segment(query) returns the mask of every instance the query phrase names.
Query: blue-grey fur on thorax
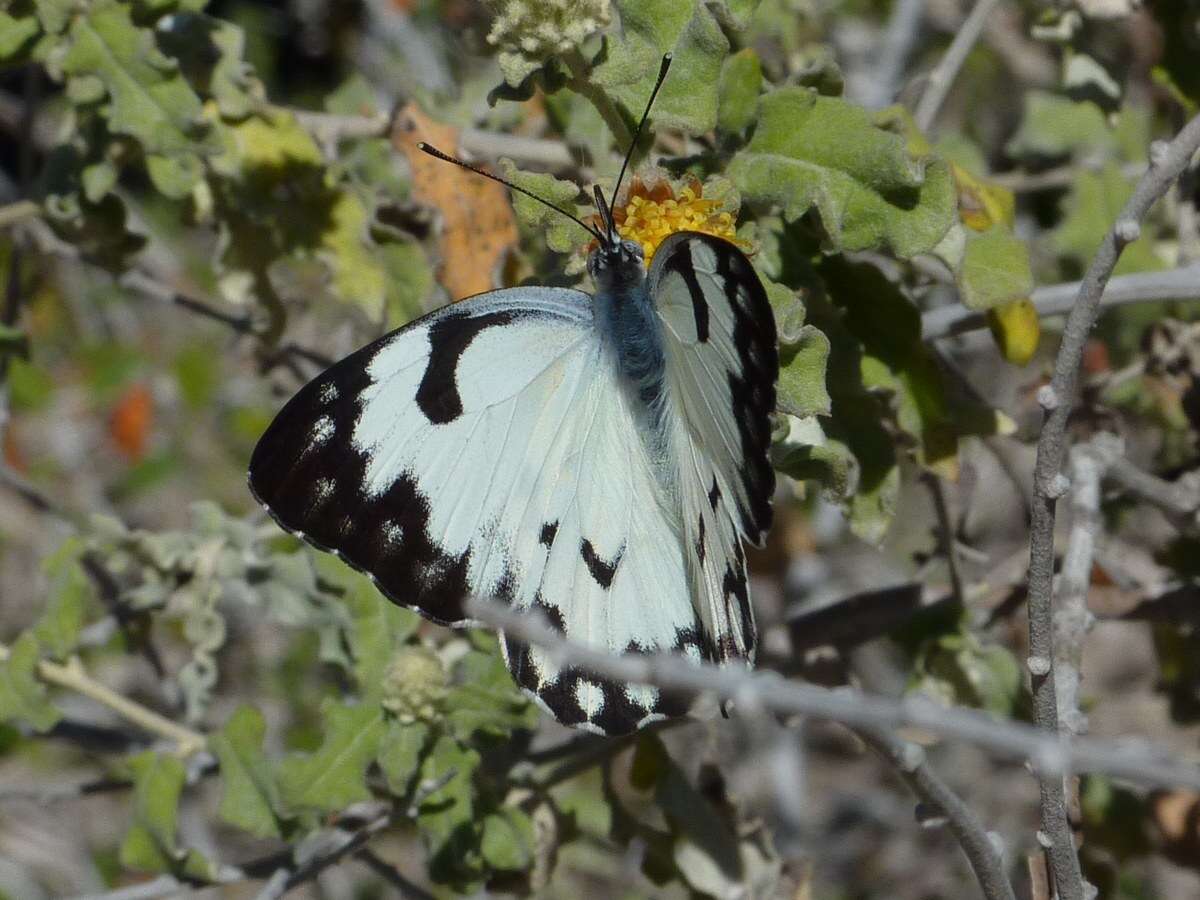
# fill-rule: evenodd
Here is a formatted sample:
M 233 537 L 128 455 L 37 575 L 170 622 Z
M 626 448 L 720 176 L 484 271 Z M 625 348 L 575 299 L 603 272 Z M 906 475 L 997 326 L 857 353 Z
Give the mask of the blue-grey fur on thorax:
M 599 247 L 589 256 L 588 267 L 597 287 L 594 303 L 594 321 L 604 344 L 613 354 L 621 379 L 635 410 L 642 416 L 647 446 L 656 462 L 664 465 L 668 446 L 667 423 L 668 401 L 665 382 L 665 356 L 661 323 L 651 298 L 640 245 L 630 241 L 622 241 L 617 244 Z

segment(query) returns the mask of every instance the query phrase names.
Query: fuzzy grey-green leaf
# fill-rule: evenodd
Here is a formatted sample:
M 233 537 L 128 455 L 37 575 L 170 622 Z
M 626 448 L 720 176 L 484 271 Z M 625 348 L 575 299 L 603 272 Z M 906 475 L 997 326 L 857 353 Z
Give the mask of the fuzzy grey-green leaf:
M 747 47 L 726 59 L 722 67 L 719 85 L 719 96 L 717 128 L 729 134 L 738 134 L 753 122 L 758 111 L 758 101 L 763 82 L 761 62 L 753 48 Z
M 618 34 L 611 35 L 607 59 L 593 71 L 593 78 L 634 115 L 639 115 L 649 98 L 663 55 L 670 50 L 673 56 L 671 71 L 655 103 L 653 115 L 656 122 L 692 134 L 706 133 L 717 124 L 717 98 L 721 67 L 729 48 L 728 42 L 707 3 L 702 0 L 625 0 L 619 4 L 621 28 Z
M 26 632 L 10 647 L 6 658 L 0 658 L 0 722 L 25 721 L 39 731 L 46 731 L 60 719 L 60 712 L 47 700 L 45 688 L 37 679 L 36 672 L 39 660 L 39 649 L 37 640 L 31 632 Z
M 804 88 L 780 88 L 761 98 L 759 121 L 749 145 L 732 160 L 728 173 L 747 201 L 779 203 L 786 218 L 795 219 L 815 207 L 834 249 L 861 250 L 884 247 L 905 258 L 933 249 L 951 227 L 956 213 L 956 193 L 949 168 L 941 159 L 917 160 L 908 154 L 903 138 L 873 125 L 866 111 L 838 98 L 824 97 Z

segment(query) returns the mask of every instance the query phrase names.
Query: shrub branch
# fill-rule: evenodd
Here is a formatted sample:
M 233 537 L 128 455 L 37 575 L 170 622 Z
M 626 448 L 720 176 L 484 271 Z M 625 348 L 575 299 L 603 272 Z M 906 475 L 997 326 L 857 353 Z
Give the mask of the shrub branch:
M 1070 487 L 1062 470 L 1068 447 L 1067 424 L 1073 405 L 1085 343 L 1101 307 L 1104 290 L 1124 246 L 1138 238 L 1141 222 L 1150 208 L 1181 175 L 1200 145 L 1200 116 L 1195 117 L 1168 145 L 1158 144 L 1151 146 L 1152 165 L 1102 241 L 1081 283 L 1065 326 L 1051 382 L 1038 395 L 1046 415 L 1038 443 L 1034 479 L 1028 585 L 1031 678 L 1035 721 L 1043 731 L 1059 733 L 1054 666 L 1053 613 L 1054 526 L 1056 500 Z M 1041 832 L 1048 851 L 1056 888 L 1062 900 L 1083 900 L 1084 886 L 1064 799 L 1062 774 L 1042 770 L 1039 775 L 1041 802 Z

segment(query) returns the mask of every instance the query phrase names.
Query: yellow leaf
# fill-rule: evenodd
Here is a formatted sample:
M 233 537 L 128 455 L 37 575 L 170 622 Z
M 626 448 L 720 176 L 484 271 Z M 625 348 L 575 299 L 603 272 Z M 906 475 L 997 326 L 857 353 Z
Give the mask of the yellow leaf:
M 960 217 L 966 226 L 976 231 L 986 231 L 994 225 L 1001 224 L 1012 227 L 1015 214 L 1015 201 L 1012 191 L 988 179 L 977 176 L 952 161 L 951 167 L 958 193 Z
M 1032 358 L 1037 348 L 1040 336 L 1040 322 L 1036 309 L 1030 299 L 1022 298 L 988 310 L 987 317 L 994 338 L 1003 356 L 1007 361 L 1016 365 L 1026 365 Z

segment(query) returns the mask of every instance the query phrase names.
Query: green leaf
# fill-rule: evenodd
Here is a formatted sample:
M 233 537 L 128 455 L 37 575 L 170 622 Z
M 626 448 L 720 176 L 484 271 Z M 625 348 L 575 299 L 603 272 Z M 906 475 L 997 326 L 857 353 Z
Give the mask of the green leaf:
M 903 137 L 873 126 L 865 110 L 837 98 L 823 97 L 804 88 L 777 88 L 762 99 L 758 124 L 749 145 L 732 160 L 728 173 L 747 201 L 780 203 L 786 218 L 794 220 L 815 207 L 834 249 L 851 250 L 887 247 L 904 258 L 931 250 L 942 240 L 956 216 L 955 191 L 949 168 L 942 160 L 918 161 L 908 154 Z
M 430 741 L 431 729 L 427 723 L 419 721 L 405 724 L 389 718 L 384 735 L 380 743 L 377 760 L 387 780 L 389 790 L 398 797 L 407 797 L 413 786 L 413 779 L 420 767 L 425 750 Z
M 748 47 L 728 57 L 722 66 L 718 94 L 718 129 L 730 134 L 739 134 L 753 122 L 758 110 L 758 101 L 763 82 L 761 62 L 756 52 Z
M 346 635 L 354 662 L 355 674 L 365 703 L 377 701 L 383 688 L 387 667 L 394 653 L 416 630 L 420 622 L 420 616 L 385 599 L 367 576 L 342 566 L 344 594 L 343 601 L 351 617 L 351 623 Z M 322 571 L 328 571 L 329 563 L 321 561 Z
M 270 765 L 261 747 L 265 733 L 265 723 L 260 712 L 251 706 L 240 706 L 229 719 L 221 731 L 210 738 L 209 745 L 219 762 L 222 785 L 222 794 L 218 814 L 222 820 L 260 837 L 282 837 L 281 821 L 275 811 L 280 806 L 279 793 Z
M 516 687 L 500 655 L 497 640 L 490 634 L 477 632 L 487 649 L 471 649 L 456 666 L 455 679 L 458 683 L 446 696 L 444 706 L 450 727 L 455 736 L 464 741 L 471 740 L 478 731 L 505 738 L 517 729 L 534 729 L 539 717 L 537 709 Z
M 799 417 L 818 415 L 829 415 L 831 411 L 831 400 L 826 384 L 826 375 L 831 342 L 819 329 L 811 325 L 801 327 L 798 339 L 785 345 L 781 342 L 779 355 L 780 369 L 777 387 L 777 407 L 780 411 Z
M 1006 226 L 996 225 L 981 233 L 966 230 L 966 241 L 962 263 L 956 270 L 956 279 L 963 304 L 973 310 L 987 310 L 1030 295 L 1033 289 L 1033 278 L 1027 245 Z
M 559 253 L 572 253 L 579 247 L 583 234 L 579 226 L 540 203 L 518 193 L 513 196 L 514 209 L 521 224 L 542 236 L 547 247 Z M 578 216 L 585 221 L 589 211 L 575 204 L 580 190 L 576 183 L 558 179 L 549 174 L 522 172 L 510 161 L 502 158 L 501 163 L 505 176 L 515 184 Z
M 171 17 L 169 28 L 158 29 L 159 42 L 164 51 L 179 62 L 185 74 L 215 100 L 221 116 L 228 119 L 241 119 L 265 107 L 264 87 L 253 74 L 253 68 L 244 60 L 246 39 L 243 29 L 236 24 L 205 15 L 180 12 Z
M 49 729 L 59 720 L 61 714 L 47 699 L 45 690 L 35 674 L 39 661 L 38 641 L 31 632 L 25 632 L 9 649 L 7 658 L 0 659 L 0 722 L 24 721 L 41 733 Z
M 849 503 L 857 485 L 859 464 L 847 445 L 828 436 L 815 416 L 803 418 L 785 416 L 786 427 L 781 435 L 777 436 L 771 448 L 771 462 L 775 469 L 799 481 L 817 481 L 830 499 L 836 502 Z
M 1099 173 L 1079 168 L 1072 183 L 1072 190 L 1066 201 L 1063 220 L 1051 235 L 1051 245 L 1055 251 L 1074 260 L 1080 268 L 1087 265 L 1133 191 L 1133 184 L 1124 176 L 1117 162 L 1110 162 Z M 1154 252 L 1154 244 L 1149 236 L 1143 235 L 1124 248 L 1115 268 L 1115 275 L 1162 269 L 1165 265 Z
M 12 356 L 17 356 L 23 359 L 28 359 L 29 351 L 28 335 L 19 328 L 6 324 L 0 323 L 0 359 L 6 359 Z
M 1024 94 L 1024 111 L 1021 124 L 1006 146 L 1006 152 L 1013 157 L 1058 157 L 1115 147 L 1113 134 L 1102 112 L 1093 104 L 1077 102 L 1063 96 L 1043 91 L 1032 90 Z
M 365 782 L 366 767 L 375 759 L 384 730 L 383 712 L 377 704 L 346 706 L 327 699 L 322 708 L 325 724 L 322 744 L 316 753 L 292 756 L 282 763 L 279 770 L 279 786 L 282 799 L 290 808 L 315 810 L 321 812 L 340 810 L 353 803 L 369 799 L 371 795 Z
M 716 11 L 734 28 L 738 30 L 746 28 L 759 8 L 762 0 L 721 0 L 720 4 L 713 4 Z
M 75 16 L 70 28 L 70 45 L 62 61 L 62 70 L 70 79 L 68 88 L 102 84 L 109 101 L 105 111 L 109 129 L 115 133 L 128 135 L 139 141 L 147 154 L 148 171 L 157 188 L 172 197 L 185 197 L 203 173 L 200 157 L 216 150 L 207 124 L 203 121 L 201 101 L 179 72 L 177 64 L 157 49 L 152 31 L 134 25 L 128 5 L 109 0 L 99 0 L 88 8 L 86 15 Z
M 129 759 L 134 781 L 133 820 L 120 847 L 120 862 L 128 869 L 151 872 L 172 872 L 185 858 L 176 841 L 178 805 L 186 774 L 183 763 L 175 757 L 147 751 Z
M 79 562 L 85 546 L 79 539 L 69 539 L 43 563 L 43 571 L 49 583 L 45 610 L 33 629 L 38 640 L 51 658 L 64 659 L 75 650 L 84 619 L 87 603 L 92 591 L 92 584 Z
M 1196 65 L 1197 43 L 1196 36 L 1200 31 L 1200 6 L 1192 0 L 1150 0 L 1149 7 L 1160 26 L 1163 41 L 1162 54 L 1162 65 L 1175 87 L 1194 103 L 1200 104 L 1200 66 Z
M 355 191 L 329 182 L 321 153 L 315 142 L 289 112 L 276 111 L 252 116 L 222 129 L 225 151 L 213 161 L 213 167 L 222 177 L 216 186 L 216 210 L 221 227 L 219 288 L 229 301 L 244 302 L 253 296 L 261 302 L 280 304 L 270 277 L 271 266 L 283 260 L 319 260 L 330 270 L 330 285 L 337 298 L 360 305 L 372 318 L 382 317 L 387 297 L 386 273 L 370 235 L 371 215 L 362 198 Z
M 417 820 L 430 853 L 429 873 L 433 880 L 462 888 L 481 876 L 482 870 L 479 852 L 479 823 L 476 818 L 471 779 L 481 760 L 478 752 L 462 745 L 449 735 L 440 736 L 422 761 L 418 789 L 448 779 L 444 785 L 424 798 L 419 806 Z
M 425 308 L 425 303 L 436 283 L 433 270 L 422 246 L 414 241 L 385 242 L 378 247 L 376 254 L 385 272 L 389 321 L 399 324 L 407 323 L 422 314 Z
M 76 0 L 34 0 L 34 6 L 43 28 L 47 33 L 56 34 L 65 29 L 77 4 Z
M 23 60 L 25 51 L 32 45 L 33 41 L 41 32 L 40 24 L 34 16 L 28 13 L 15 17 L 4 11 L 0 11 L 0 63 L 12 64 Z
M 707 3 L 702 0 L 625 0 L 619 3 L 621 26 L 618 34 L 609 35 L 608 56 L 592 73 L 593 79 L 624 105 L 631 115 L 640 115 L 650 95 L 663 55 L 669 51 L 673 54 L 671 73 L 656 99 L 653 115 L 656 123 L 692 134 L 699 134 L 712 130 L 717 123 L 718 91 L 722 63 L 729 50 L 728 42 Z
M 493 869 L 505 871 L 524 871 L 532 865 L 535 842 L 533 824 L 528 815 L 514 807 L 503 807 L 484 818 L 480 848 L 483 859 Z

